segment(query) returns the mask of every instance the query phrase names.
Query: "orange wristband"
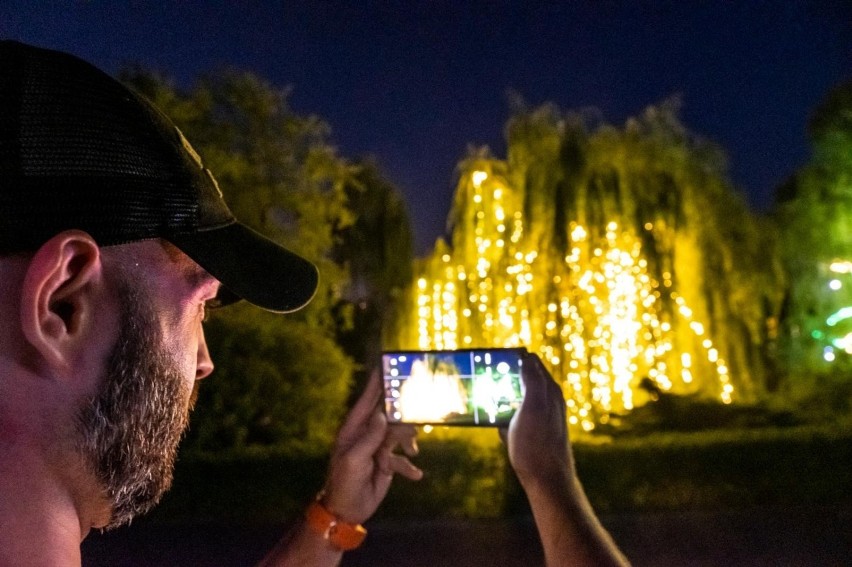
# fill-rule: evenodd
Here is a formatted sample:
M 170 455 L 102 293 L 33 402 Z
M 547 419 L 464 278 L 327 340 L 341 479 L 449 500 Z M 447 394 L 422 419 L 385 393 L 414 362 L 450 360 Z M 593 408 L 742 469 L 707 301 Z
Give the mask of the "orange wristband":
M 367 532 L 363 525 L 344 522 L 338 518 L 322 505 L 318 500 L 309 505 L 306 511 L 306 518 L 308 526 L 316 533 L 320 534 L 335 548 L 342 551 L 352 550 L 360 546 L 366 536 Z

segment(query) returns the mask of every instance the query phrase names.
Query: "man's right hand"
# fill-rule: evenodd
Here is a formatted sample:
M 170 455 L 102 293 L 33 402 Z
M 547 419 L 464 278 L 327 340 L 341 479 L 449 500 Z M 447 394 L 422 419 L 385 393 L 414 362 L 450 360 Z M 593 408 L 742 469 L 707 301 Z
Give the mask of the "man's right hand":
M 563 488 L 573 474 L 573 460 L 569 445 L 564 398 L 561 388 L 553 379 L 536 354 L 527 353 L 523 359 L 522 376 L 525 388 L 524 400 L 503 435 L 508 447 L 510 462 L 522 484 L 549 482 L 557 484 L 552 489 Z
M 501 431 L 501 436 L 508 447 L 509 460 L 528 498 L 542 544 L 547 566 L 624 566 L 627 562 L 597 518 L 576 475 L 567 429 L 565 402 L 561 388 L 553 379 L 536 354 L 527 354 L 523 360 L 522 377 L 525 387 L 524 400 L 507 428 Z

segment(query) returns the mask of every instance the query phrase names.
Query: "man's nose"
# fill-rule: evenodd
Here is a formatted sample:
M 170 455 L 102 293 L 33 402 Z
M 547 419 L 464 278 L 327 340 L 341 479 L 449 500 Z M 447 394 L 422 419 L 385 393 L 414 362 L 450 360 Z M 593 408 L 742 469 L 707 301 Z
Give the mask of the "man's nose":
M 203 327 L 199 329 L 198 349 L 196 371 L 196 380 L 200 380 L 205 378 L 211 374 L 214 369 L 214 365 L 209 353 L 204 334 Z

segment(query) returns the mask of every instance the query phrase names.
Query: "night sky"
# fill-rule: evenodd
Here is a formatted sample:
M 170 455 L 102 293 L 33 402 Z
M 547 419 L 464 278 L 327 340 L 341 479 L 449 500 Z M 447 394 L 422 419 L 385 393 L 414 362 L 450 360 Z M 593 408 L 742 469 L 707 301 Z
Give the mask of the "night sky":
M 494 2 L 126 2 L 115 0 L 52 2 L 5 0 L 0 4 L 0 36 L 71 52 L 113 74 L 130 62 L 166 72 L 185 85 L 199 74 L 227 64 L 255 72 L 278 86 L 292 86 L 291 106 L 300 114 L 317 114 L 331 124 L 334 142 L 344 157 L 372 155 L 405 196 L 414 220 L 418 253 L 425 253 L 443 231 L 455 183 L 455 168 L 469 144 L 490 146 L 499 158 L 504 156 L 503 129 L 508 116 L 507 91 L 518 91 L 532 106 L 551 100 L 564 109 L 598 108 L 606 121 L 616 124 L 673 94 L 683 98 L 683 120 L 689 129 L 722 145 L 729 153 L 732 179 L 758 211 L 768 208 L 774 188 L 807 159 L 809 151 L 804 130 L 808 114 L 832 86 L 852 76 L 852 1 L 801 2 Z

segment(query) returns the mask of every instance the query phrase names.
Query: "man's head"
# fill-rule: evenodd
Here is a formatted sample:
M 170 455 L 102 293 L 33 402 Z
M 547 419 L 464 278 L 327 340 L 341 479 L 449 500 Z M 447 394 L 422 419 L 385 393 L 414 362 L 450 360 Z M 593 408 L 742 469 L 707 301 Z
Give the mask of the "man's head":
M 3 324 L 0 352 L 0 449 L 43 448 L 47 464 L 81 501 L 91 479 L 108 510 L 90 525 L 120 525 L 154 504 L 169 485 L 176 446 L 186 426 L 195 381 L 213 371 L 201 324 L 206 304 L 244 299 L 271 311 L 288 312 L 304 306 L 316 291 L 317 271 L 312 264 L 238 223 L 226 206 L 214 178 L 174 125 L 147 101 L 97 69 L 73 56 L 0 40 L 0 320 Z M 72 461 L 82 468 L 82 475 L 73 473 Z M 4 436 L 11 436 L 13 442 L 4 446 Z

